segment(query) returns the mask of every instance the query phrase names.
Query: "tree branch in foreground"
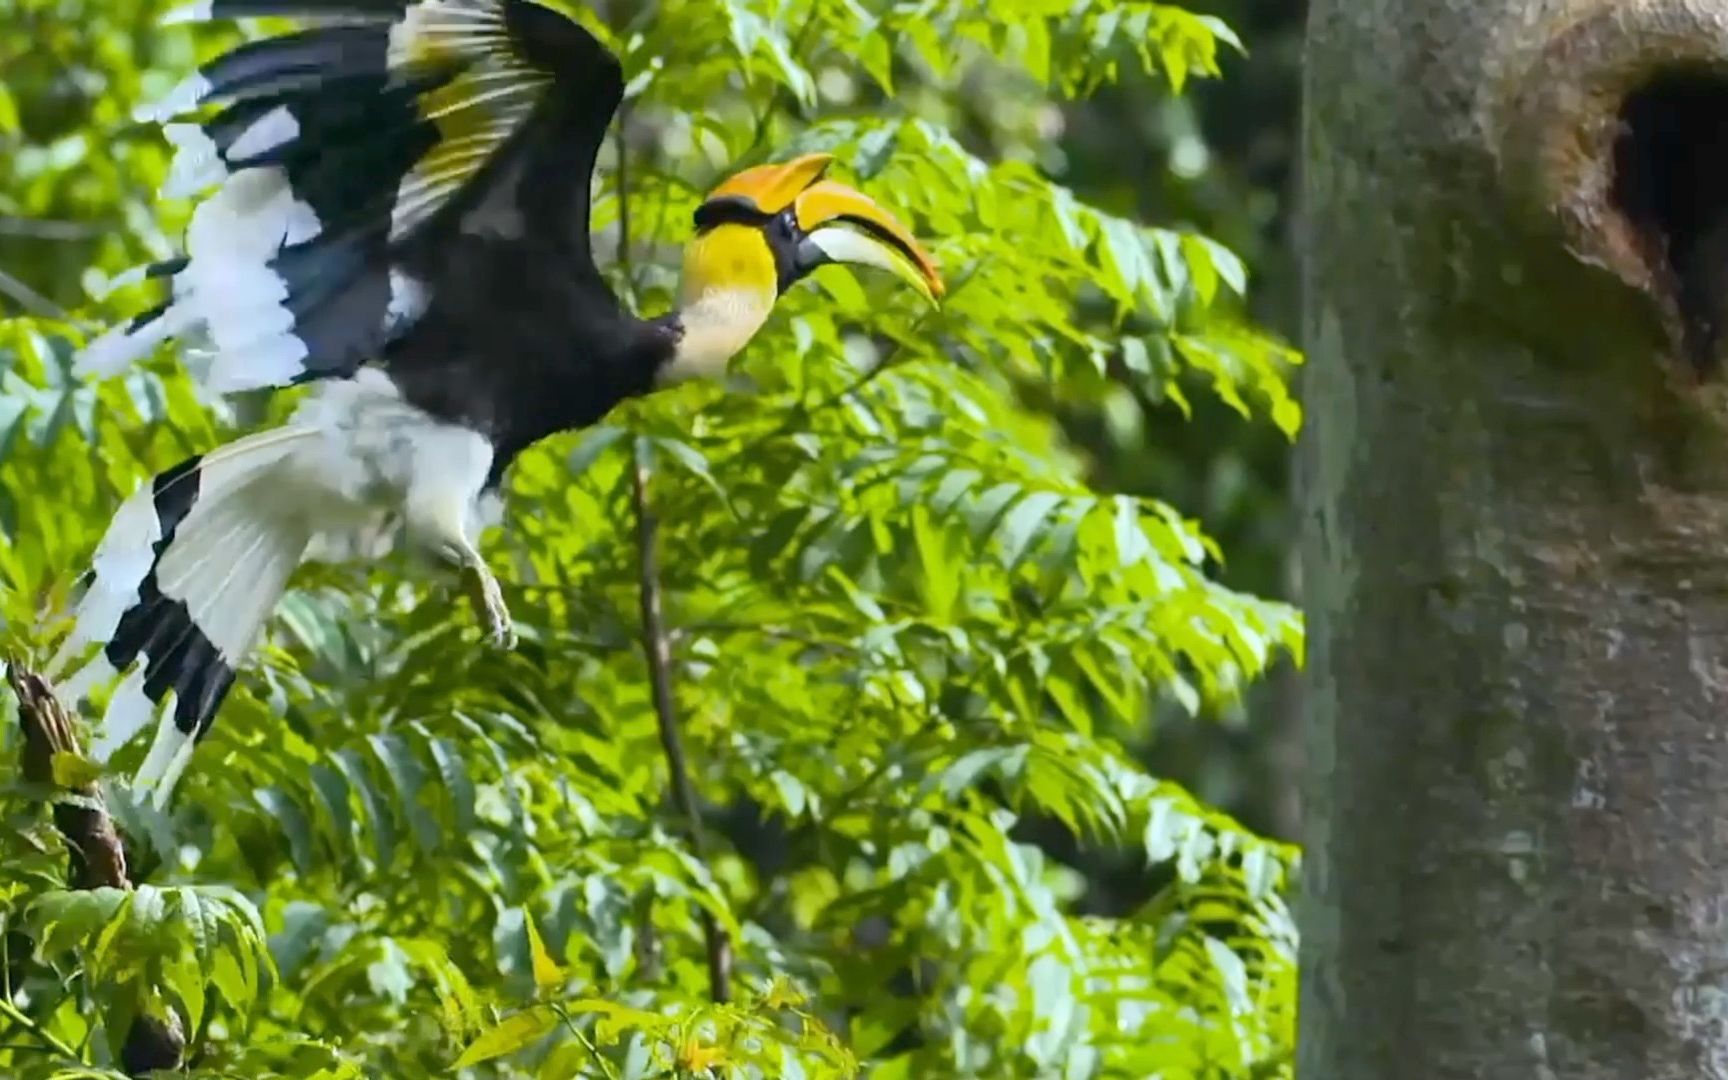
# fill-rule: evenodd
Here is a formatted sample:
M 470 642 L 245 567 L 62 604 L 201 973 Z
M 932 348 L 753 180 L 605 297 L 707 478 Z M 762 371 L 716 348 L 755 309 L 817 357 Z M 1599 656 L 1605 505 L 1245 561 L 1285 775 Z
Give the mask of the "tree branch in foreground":
M 54 764 L 57 755 L 83 756 L 72 724 L 44 679 L 13 661 L 7 668 L 7 679 L 19 703 L 19 717 L 23 736 L 22 769 L 25 782 L 70 795 L 72 799 L 54 799 L 53 819 L 68 848 L 68 881 L 73 889 L 131 888 L 123 842 L 104 806 L 95 783 L 66 786 L 56 783 Z M 141 1076 L 153 1070 L 180 1068 L 186 1041 L 177 1015 L 170 1011 L 162 1018 L 140 1014 L 127 1032 L 119 1053 L 122 1066 L 129 1076 Z
M 651 678 L 651 688 L 661 741 L 670 768 L 672 792 L 680 813 L 687 819 L 692 850 L 705 864 L 708 859 L 707 840 L 689 774 L 674 707 L 669 636 L 664 622 L 657 558 L 657 521 L 649 505 L 647 491 L 650 472 L 644 453 L 638 444 L 633 475 L 633 504 L 637 523 L 640 575 L 640 599 L 643 647 Z M 730 999 L 732 944 L 709 910 L 703 909 L 702 918 L 712 999 L 721 1004 Z

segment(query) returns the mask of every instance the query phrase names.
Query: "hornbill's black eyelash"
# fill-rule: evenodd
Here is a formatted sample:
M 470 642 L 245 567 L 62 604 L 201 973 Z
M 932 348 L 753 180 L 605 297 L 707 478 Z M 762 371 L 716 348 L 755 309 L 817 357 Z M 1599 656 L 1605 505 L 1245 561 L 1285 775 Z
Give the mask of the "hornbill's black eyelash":
M 694 223 L 697 229 L 705 229 L 724 224 L 764 225 L 776 216 L 764 212 L 743 196 L 723 196 L 706 202 L 694 212 Z

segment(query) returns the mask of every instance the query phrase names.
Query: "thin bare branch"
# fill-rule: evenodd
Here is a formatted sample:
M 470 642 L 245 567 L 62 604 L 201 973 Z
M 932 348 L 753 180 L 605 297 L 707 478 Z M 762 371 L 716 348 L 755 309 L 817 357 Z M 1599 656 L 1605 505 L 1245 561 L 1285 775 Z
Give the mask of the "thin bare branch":
M 630 103 L 626 100 L 618 109 L 615 139 L 617 158 L 616 166 L 619 207 L 618 211 L 617 260 L 620 275 L 626 283 L 628 304 L 634 309 L 636 286 L 631 254 L 631 200 L 628 196 L 629 188 L 629 150 L 626 135 L 629 119 Z
M 75 241 L 97 238 L 107 230 L 103 226 L 77 222 L 0 216 L 0 235 L 63 241 Z
M 37 292 L 22 281 L 3 270 L 0 270 L 0 292 L 10 297 L 27 311 L 35 315 L 56 318 L 65 318 L 68 312 L 50 299 Z
M 83 1063 L 84 1059 L 76 1051 L 50 1032 L 43 1028 L 39 1023 L 19 1009 L 7 998 L 0 998 L 0 1019 L 8 1020 L 40 1043 L 48 1050 L 64 1058 L 69 1062 Z
M 642 443 L 638 440 L 633 475 L 633 502 L 636 519 L 640 574 L 639 589 L 643 648 L 651 677 L 651 690 L 661 741 L 669 766 L 672 795 L 680 813 L 686 820 L 690 845 L 697 858 L 707 864 L 709 855 L 706 835 L 692 784 L 675 712 L 673 689 L 670 640 L 665 623 L 657 556 L 658 524 L 648 500 L 650 468 Z M 730 1000 L 732 942 L 709 911 L 701 910 L 712 999 L 719 1004 Z

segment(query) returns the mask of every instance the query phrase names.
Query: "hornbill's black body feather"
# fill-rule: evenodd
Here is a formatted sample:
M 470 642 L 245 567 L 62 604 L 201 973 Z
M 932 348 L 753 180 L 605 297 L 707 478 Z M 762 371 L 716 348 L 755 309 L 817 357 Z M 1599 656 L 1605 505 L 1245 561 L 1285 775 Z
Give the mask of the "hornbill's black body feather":
M 659 359 L 674 348 L 678 331 L 666 320 L 644 321 L 625 315 L 606 287 L 578 273 L 550 274 L 544 269 L 569 258 L 567 247 L 559 239 L 507 241 L 484 237 L 461 237 L 437 271 L 449 278 L 430 277 L 434 290 L 445 298 L 384 350 L 380 359 L 407 401 L 435 417 L 463 424 L 484 434 L 496 449 L 487 487 L 495 487 L 509 463 L 524 449 L 551 433 L 593 424 L 621 400 L 650 391 Z

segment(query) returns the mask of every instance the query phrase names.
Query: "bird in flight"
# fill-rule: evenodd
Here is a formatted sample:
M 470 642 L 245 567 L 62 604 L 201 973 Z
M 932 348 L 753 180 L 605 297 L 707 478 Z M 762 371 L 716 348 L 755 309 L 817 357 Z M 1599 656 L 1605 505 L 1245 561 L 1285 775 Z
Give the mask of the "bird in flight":
M 619 61 L 575 19 L 533 0 L 202 0 L 181 18 L 299 17 L 305 28 L 243 44 L 206 64 L 147 113 L 177 150 L 163 195 L 197 197 L 180 257 L 142 270 L 165 289 L 162 303 L 92 341 L 76 363 L 90 377 L 115 376 L 168 340 L 185 345 L 203 384 L 221 393 L 314 383 L 287 423 L 228 443 L 159 474 L 120 506 L 96 551 L 66 637 L 49 667 L 68 706 L 111 686 L 93 756 L 105 761 L 156 718 L 156 731 L 132 787 L 163 805 L 300 562 L 362 554 L 395 534 L 461 569 L 491 640 L 512 644 L 512 620 L 476 536 L 501 516 L 501 480 L 514 457 L 548 435 L 593 424 L 622 401 L 688 378 L 717 376 L 765 323 L 780 294 L 825 264 L 848 263 L 888 270 L 933 304 L 944 289 L 933 260 L 896 216 L 860 192 L 824 177 L 831 160 L 822 154 L 747 169 L 722 182 L 696 210 L 675 311 L 646 320 L 626 311 L 596 268 L 590 231 L 590 187 L 596 156 L 624 91 Z

